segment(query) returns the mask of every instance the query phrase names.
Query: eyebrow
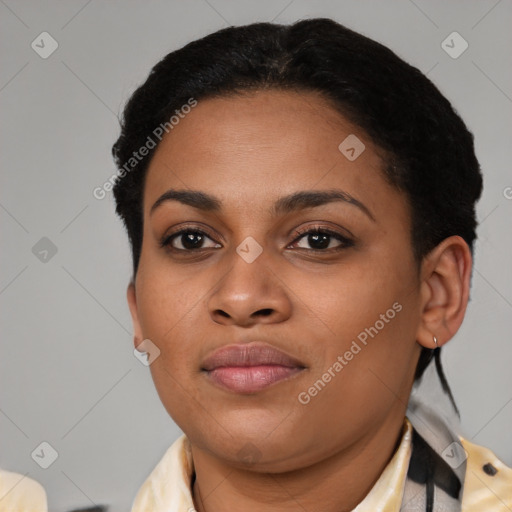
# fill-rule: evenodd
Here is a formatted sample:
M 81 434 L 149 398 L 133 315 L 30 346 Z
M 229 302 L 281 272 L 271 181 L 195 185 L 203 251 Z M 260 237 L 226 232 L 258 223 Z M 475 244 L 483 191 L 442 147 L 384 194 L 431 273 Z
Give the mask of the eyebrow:
M 337 189 L 332 190 L 318 191 L 299 191 L 289 195 L 279 198 L 270 209 L 271 216 L 284 215 L 298 210 L 317 207 L 333 202 L 343 202 L 355 206 L 368 216 L 375 223 L 375 219 L 370 210 L 360 201 L 347 192 Z M 150 216 L 161 205 L 168 201 L 176 201 L 206 212 L 221 212 L 222 208 L 222 202 L 214 196 L 200 191 L 180 190 L 170 189 L 160 196 L 152 206 L 150 210 Z

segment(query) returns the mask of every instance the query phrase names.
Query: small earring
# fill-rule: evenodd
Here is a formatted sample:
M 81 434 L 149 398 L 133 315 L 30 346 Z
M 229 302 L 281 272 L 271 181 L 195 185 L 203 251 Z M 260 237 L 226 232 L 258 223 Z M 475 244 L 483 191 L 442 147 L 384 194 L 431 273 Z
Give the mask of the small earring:
M 438 348 L 437 338 L 434 336 L 433 335 L 433 340 L 435 344 L 436 348 Z

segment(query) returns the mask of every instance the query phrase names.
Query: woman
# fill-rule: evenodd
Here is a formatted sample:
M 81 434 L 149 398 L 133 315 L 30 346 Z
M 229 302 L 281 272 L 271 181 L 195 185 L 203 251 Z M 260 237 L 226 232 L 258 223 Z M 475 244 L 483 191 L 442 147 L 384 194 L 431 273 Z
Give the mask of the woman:
M 221 30 L 171 53 L 159 62 L 125 107 L 121 135 L 112 150 L 120 173 L 114 189 L 118 213 L 125 223 L 132 248 L 133 276 L 127 295 L 134 326 L 134 347 L 147 355 L 156 388 L 167 411 L 183 431 L 139 491 L 132 510 L 200 511 L 255 510 L 359 511 L 510 510 L 512 473 L 492 452 L 459 437 L 437 413 L 417 403 L 406 412 L 411 391 L 433 359 L 444 389 L 453 401 L 439 361 L 441 347 L 453 337 L 461 325 L 468 302 L 475 230 L 475 205 L 483 186 L 470 132 L 448 102 L 426 77 L 381 45 L 328 19 L 310 19 L 287 26 L 263 23 Z

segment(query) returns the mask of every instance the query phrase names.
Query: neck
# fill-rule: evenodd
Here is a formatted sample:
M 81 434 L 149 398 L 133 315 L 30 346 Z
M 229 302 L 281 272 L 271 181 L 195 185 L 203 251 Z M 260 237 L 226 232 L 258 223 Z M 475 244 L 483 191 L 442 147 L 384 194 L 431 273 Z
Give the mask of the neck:
M 196 509 L 200 512 L 226 512 L 238 509 L 247 511 L 270 512 L 284 512 L 300 510 L 321 510 L 325 512 L 350 512 L 360 503 L 372 488 L 395 453 L 401 439 L 404 416 L 404 412 L 402 408 L 398 414 L 389 415 L 386 421 L 360 438 L 349 447 L 341 450 L 328 458 L 303 468 L 282 473 L 264 473 L 239 469 L 192 445 L 192 452 L 196 476 L 193 487 L 193 495 Z

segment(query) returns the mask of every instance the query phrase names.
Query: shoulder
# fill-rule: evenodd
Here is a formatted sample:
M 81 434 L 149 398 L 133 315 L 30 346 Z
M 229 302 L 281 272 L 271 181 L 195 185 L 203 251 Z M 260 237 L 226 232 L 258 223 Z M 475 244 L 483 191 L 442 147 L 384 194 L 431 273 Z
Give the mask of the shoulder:
M 512 469 L 507 466 L 489 449 L 471 442 L 461 437 L 461 441 L 467 455 L 467 464 L 462 503 L 462 512 L 492 511 L 497 512 L 509 512 L 512 508 Z
M 47 499 L 45 490 L 40 483 L 24 475 L 0 469 L 0 512 L 47 512 Z
M 183 434 L 171 445 L 140 488 L 132 505 L 132 512 L 172 512 L 184 510 L 193 510 L 194 506 L 191 491 L 191 481 L 194 470 L 188 438 Z

